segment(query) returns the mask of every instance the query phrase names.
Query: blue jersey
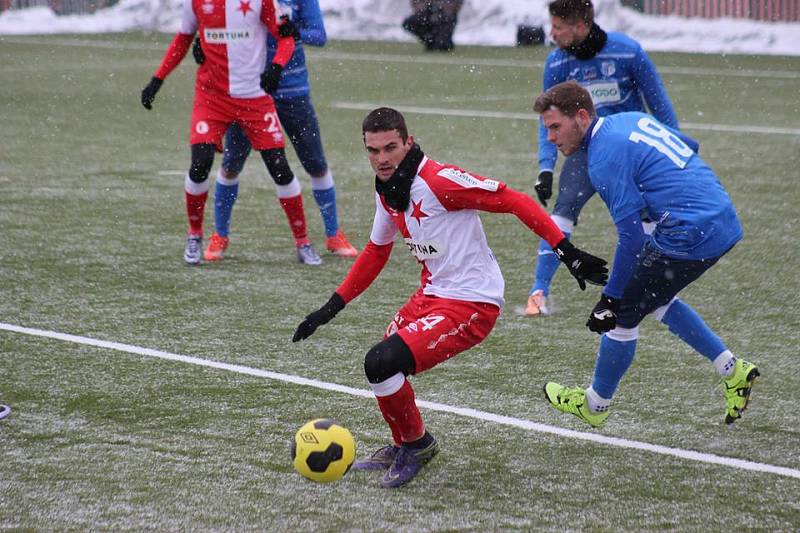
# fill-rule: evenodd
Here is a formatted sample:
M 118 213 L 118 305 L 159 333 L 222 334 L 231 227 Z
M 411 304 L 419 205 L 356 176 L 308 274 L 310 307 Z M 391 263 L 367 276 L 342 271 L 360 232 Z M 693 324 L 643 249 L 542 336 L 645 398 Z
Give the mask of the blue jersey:
M 561 49 L 557 49 L 550 53 L 545 63 L 543 82 L 544 91 L 563 81 L 575 80 L 588 90 L 591 95 L 598 116 L 605 116 L 628 111 L 646 111 L 645 104 L 658 121 L 673 128 L 678 129 L 678 120 L 655 66 L 638 42 L 620 33 L 608 32 L 606 44 L 592 59 L 581 60 Z M 547 141 L 547 131 L 540 120 L 539 139 L 539 170 L 553 170 L 557 159 L 557 151 L 555 145 Z
M 597 119 L 588 132 L 584 142 L 588 151 L 589 175 L 592 185 L 607 205 L 615 224 L 646 209 L 656 226 L 650 238 L 655 246 L 669 256 L 682 259 L 697 260 L 719 257 L 741 239 L 742 229 L 731 200 L 715 174 L 696 152 L 697 144 L 677 131 L 656 121 L 652 116 L 637 112 L 627 112 Z
M 294 53 L 284 69 L 278 89 L 272 96 L 277 100 L 302 96 L 306 96 L 310 93 L 310 89 L 303 45 L 324 46 L 327 41 L 327 37 L 318 0 L 279 0 L 280 16 L 288 16 L 300 32 L 301 39 L 297 41 Z M 276 50 L 277 40 L 270 34 L 267 39 L 268 49 L 267 65 L 271 62 Z

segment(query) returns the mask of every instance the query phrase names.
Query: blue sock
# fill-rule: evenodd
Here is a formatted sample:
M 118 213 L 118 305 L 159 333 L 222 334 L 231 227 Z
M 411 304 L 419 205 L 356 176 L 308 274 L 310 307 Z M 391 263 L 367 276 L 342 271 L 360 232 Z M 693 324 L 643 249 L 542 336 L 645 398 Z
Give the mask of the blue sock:
M 535 271 L 535 276 L 533 284 L 530 291 L 530 294 L 537 290 L 542 290 L 545 296 L 549 295 L 549 291 L 552 280 L 559 266 L 560 262 L 554 252 L 553 254 L 552 247 L 542 238 L 539 247 Z M 571 234 L 569 233 L 563 233 L 568 240 Z
M 238 196 L 238 192 L 239 186 L 238 182 L 232 185 L 224 185 L 217 181 L 215 187 L 214 201 L 215 227 L 217 233 L 223 237 L 227 237 L 230 229 L 230 220 L 234 204 Z
M 636 340 L 622 342 L 610 339 L 607 335 L 603 335 L 601 339 L 591 388 L 604 399 L 612 399 L 620 381 L 632 362 L 635 354 L 637 342 Z
M 336 190 L 334 186 L 327 189 L 313 190 L 313 195 L 319 208 L 320 214 L 324 223 L 326 236 L 331 237 L 336 235 L 339 229 L 338 222 L 338 218 L 336 200 Z
M 680 300 L 674 300 L 663 317 L 662 322 L 668 326 L 670 331 L 712 362 L 720 354 L 726 350 L 725 345 L 721 340 L 692 308 Z

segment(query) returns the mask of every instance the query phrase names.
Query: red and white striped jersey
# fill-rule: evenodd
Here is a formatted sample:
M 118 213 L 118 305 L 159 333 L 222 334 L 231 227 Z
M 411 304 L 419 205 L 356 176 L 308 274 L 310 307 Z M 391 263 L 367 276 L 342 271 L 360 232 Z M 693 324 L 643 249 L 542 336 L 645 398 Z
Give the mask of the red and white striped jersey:
M 278 32 L 277 15 L 278 11 L 277 0 L 184 0 L 179 31 L 166 53 L 155 76 L 163 80 L 181 61 L 190 47 L 195 33 L 199 31 L 205 60 L 198 70 L 196 78 L 196 91 L 226 94 L 234 98 L 251 98 L 262 97 L 266 94 L 260 86 L 260 75 L 265 70 L 267 54 L 267 32 L 271 32 L 278 42 L 274 62 L 284 66 L 291 57 L 294 50 L 294 41 L 292 37 L 280 38 Z
M 397 211 L 388 206 L 383 197 L 376 193 L 376 209 L 370 240 L 358 257 L 336 292 L 347 304 L 369 287 L 388 261 L 396 234 L 400 232 L 409 251 L 422 265 L 421 286 L 424 294 L 465 301 L 490 303 L 502 308 L 504 301 L 504 280 L 496 260 L 487 242 L 478 211 L 513 214 L 532 231 L 554 246 L 565 237 L 546 212 L 530 197 L 507 186 L 502 182 L 469 173 L 455 166 L 444 165 L 423 156 L 411 185 L 409 206 L 403 211 Z M 531 250 L 537 245 L 533 240 Z
M 424 157 L 411 187 L 409 208 L 401 213 L 389 207 L 380 196 L 376 194 L 376 211 L 370 240 L 379 246 L 393 241 L 398 229 L 402 235 L 409 251 L 422 265 L 421 285 L 425 294 L 452 299 L 492 303 L 502 308 L 504 301 L 504 280 L 498 264 L 487 242 L 482 223 L 476 210 L 481 196 L 489 196 L 506 186 L 501 182 L 472 175 L 456 167 L 446 166 Z

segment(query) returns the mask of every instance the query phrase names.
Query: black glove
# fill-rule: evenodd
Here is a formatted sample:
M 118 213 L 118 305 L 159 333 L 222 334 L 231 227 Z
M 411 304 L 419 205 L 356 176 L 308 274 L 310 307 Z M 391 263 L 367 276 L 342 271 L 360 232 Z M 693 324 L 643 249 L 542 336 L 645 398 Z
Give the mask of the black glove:
M 292 342 L 297 342 L 305 339 L 312 335 L 318 327 L 327 323 L 339 312 L 347 305 L 338 293 L 334 293 L 326 304 L 319 309 L 311 313 L 305 317 L 304 321 L 299 324 L 292 338 Z
M 609 297 L 602 293 L 600 299 L 594 307 L 589 318 L 585 325 L 592 331 L 601 334 L 611 330 L 616 327 L 617 312 L 619 300 Z
M 301 39 L 300 31 L 294 24 L 288 16 L 281 16 L 281 23 L 278 27 L 280 37 L 291 37 L 297 40 Z
M 152 77 L 152 78 L 146 87 L 142 90 L 141 95 L 141 102 L 144 107 L 149 110 L 152 108 L 152 104 L 154 100 L 157 93 L 163 84 L 163 80 L 156 77 Z
M 543 206 L 547 207 L 547 200 L 551 198 L 552 194 L 553 172 L 546 170 L 539 173 L 534 189 L 540 202 Z
M 283 67 L 280 65 L 275 63 L 271 63 L 264 72 L 262 72 L 260 79 L 260 85 L 263 90 L 269 94 L 273 93 L 277 90 L 280 80 Z
M 192 49 L 192 53 L 195 61 L 198 65 L 202 65 L 205 60 L 205 55 L 201 45 L 200 37 L 196 37 L 193 44 Z
M 559 260 L 566 264 L 570 272 L 577 280 L 581 290 L 585 290 L 587 282 L 594 285 L 605 285 L 608 277 L 608 269 L 604 266 L 608 263 L 603 259 L 592 255 L 577 248 L 565 238 L 560 241 L 553 249 Z

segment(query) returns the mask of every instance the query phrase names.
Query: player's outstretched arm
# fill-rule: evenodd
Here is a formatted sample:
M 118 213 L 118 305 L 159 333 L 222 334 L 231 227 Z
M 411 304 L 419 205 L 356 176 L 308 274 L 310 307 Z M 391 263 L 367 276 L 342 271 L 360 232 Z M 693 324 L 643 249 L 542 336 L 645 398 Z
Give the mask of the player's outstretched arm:
M 304 320 L 299 324 L 292 338 L 292 342 L 297 342 L 305 339 L 312 335 L 318 327 L 327 323 L 335 317 L 346 305 L 344 300 L 338 293 L 334 292 L 330 299 L 322 307 L 306 316 Z
M 530 197 L 502 183 L 475 175 L 470 175 L 471 182 L 456 172 L 451 182 L 460 181 L 461 185 L 457 187 L 452 186 L 447 190 L 448 194 L 439 197 L 441 203 L 450 209 L 476 209 L 492 212 L 502 212 L 514 214 L 528 227 L 551 245 L 558 258 L 567 265 L 570 272 L 577 280 L 581 289 L 585 290 L 587 282 L 596 285 L 605 285 L 608 275 L 607 262 L 603 259 L 592 255 L 572 245 L 548 214 Z
M 318 327 L 325 324 L 331 320 L 351 301 L 367 289 L 377 277 L 387 262 L 393 246 L 393 242 L 383 245 L 377 245 L 370 240 L 351 267 L 346 277 L 326 304 L 316 311 L 308 315 L 298 327 L 291 341 L 296 342 L 305 339 L 312 335 Z
M 141 97 L 141 103 L 146 109 L 150 110 L 156 95 L 168 75 L 178 66 L 190 47 L 194 36 L 194 31 L 191 34 L 179 32 L 171 42 L 162 60 L 161 64 L 154 74 L 147 86 L 142 90 Z

